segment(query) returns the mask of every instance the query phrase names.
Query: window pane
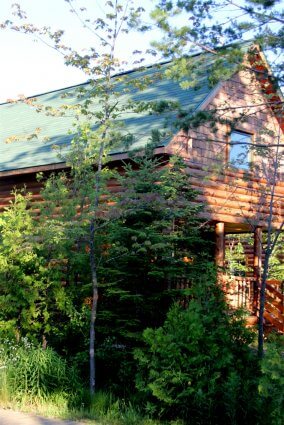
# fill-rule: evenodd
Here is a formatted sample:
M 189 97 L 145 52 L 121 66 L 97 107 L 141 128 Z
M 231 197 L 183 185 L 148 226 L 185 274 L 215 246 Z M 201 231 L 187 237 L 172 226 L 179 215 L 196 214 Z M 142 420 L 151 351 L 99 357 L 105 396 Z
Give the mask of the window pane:
M 231 143 L 229 155 L 229 161 L 234 167 L 245 169 L 249 169 L 250 153 L 250 145 L 252 136 L 248 134 L 236 131 L 231 132 Z

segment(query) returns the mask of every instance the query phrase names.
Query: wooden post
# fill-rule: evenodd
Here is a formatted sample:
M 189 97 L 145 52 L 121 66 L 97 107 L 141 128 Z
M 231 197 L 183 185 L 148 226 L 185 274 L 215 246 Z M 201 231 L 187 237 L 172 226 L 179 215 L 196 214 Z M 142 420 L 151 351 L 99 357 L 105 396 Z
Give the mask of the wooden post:
M 262 231 L 261 227 L 256 227 L 254 233 L 254 254 L 253 263 L 254 285 L 254 289 L 253 306 L 253 310 L 255 314 L 257 313 L 258 301 L 258 293 L 260 285 L 261 278 L 262 256 Z
M 217 222 L 215 226 L 215 261 L 217 266 L 220 267 L 224 267 L 225 253 L 225 237 L 224 226 L 224 222 Z

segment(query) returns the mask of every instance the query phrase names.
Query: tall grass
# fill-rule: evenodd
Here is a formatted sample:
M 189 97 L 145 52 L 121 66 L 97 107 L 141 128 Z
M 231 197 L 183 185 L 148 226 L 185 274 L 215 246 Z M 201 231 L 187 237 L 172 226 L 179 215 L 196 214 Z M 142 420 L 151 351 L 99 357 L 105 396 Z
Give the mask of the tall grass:
M 54 397 L 59 394 L 62 396 L 65 394 L 67 399 L 71 402 L 73 397 L 77 397 L 82 388 L 78 375 L 73 367 L 68 366 L 67 362 L 53 350 L 51 348 L 43 349 L 30 343 L 26 340 L 22 340 L 21 343 L 16 343 L 6 340 L 1 342 L 0 349 L 0 402 L 8 401 L 13 402 L 36 398 L 37 400 L 44 399 L 48 397 Z
M 24 338 L 19 344 L 8 340 L 0 342 L 0 405 L 9 407 L 49 417 L 58 417 L 64 419 L 90 419 L 95 420 L 96 425 L 153 425 L 160 424 L 160 421 L 156 421 L 144 416 L 137 407 L 123 399 L 118 399 L 108 392 L 97 391 L 94 397 L 90 398 L 88 390 L 84 389 L 75 369 L 53 350 L 49 348 L 44 350 L 40 347 L 32 344 Z

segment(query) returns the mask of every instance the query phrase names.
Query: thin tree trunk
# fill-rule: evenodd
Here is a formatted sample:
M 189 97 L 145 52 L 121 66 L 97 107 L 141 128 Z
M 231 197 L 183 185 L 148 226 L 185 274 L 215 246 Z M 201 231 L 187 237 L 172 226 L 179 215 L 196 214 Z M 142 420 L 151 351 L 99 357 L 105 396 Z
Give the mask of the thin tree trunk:
M 105 148 L 104 143 L 105 133 L 102 137 L 102 142 L 100 148 L 98 162 L 98 167 L 95 184 L 94 214 L 90 222 L 90 264 L 92 284 L 92 302 L 90 322 L 90 330 L 89 353 L 89 358 L 90 374 L 89 379 L 90 393 L 92 397 L 95 393 L 96 384 L 95 349 L 95 326 L 97 313 L 98 295 L 98 286 L 97 267 L 95 253 L 95 244 L 96 222 L 96 213 L 99 205 L 99 201 L 101 184 L 101 176 L 104 148 Z
M 90 383 L 90 393 L 92 397 L 95 393 L 96 376 L 95 349 L 95 345 L 96 341 L 95 336 L 95 328 L 97 312 L 98 296 L 99 293 L 98 288 L 98 284 L 97 267 L 95 253 L 96 216 L 96 214 L 99 204 L 101 184 L 101 174 L 103 162 L 103 158 L 105 151 L 105 140 L 107 133 L 107 128 L 102 135 L 98 161 L 98 167 L 96 175 L 95 186 L 94 214 L 90 222 L 90 265 L 92 281 L 92 303 L 90 323 L 90 336 L 89 351 L 90 373 L 89 381 Z M 106 86 L 104 109 L 104 118 L 101 123 L 105 125 L 109 119 L 113 107 L 110 108 L 109 102 L 111 82 L 111 74 L 114 57 L 114 52 L 116 40 L 121 27 L 118 28 L 118 0 L 116 0 L 115 5 L 116 17 L 115 15 L 113 38 L 110 53 L 110 63 L 105 74 Z M 129 2 L 127 2 L 124 13 L 126 14 Z M 122 18 L 121 24 L 122 26 L 123 19 Z
M 93 219 L 90 226 L 90 264 L 92 280 L 92 302 L 90 322 L 90 330 L 89 353 L 90 377 L 90 393 L 92 397 L 95 393 L 96 383 L 96 374 L 95 351 L 95 325 L 97 313 L 98 293 L 98 288 L 97 269 L 95 257 L 94 246 L 95 224 Z
M 259 312 L 258 335 L 258 357 L 261 358 L 263 357 L 264 349 L 264 316 L 266 287 L 266 283 L 268 275 L 269 262 L 270 256 L 270 251 L 267 246 L 267 248 L 265 251 L 265 255 L 263 271 L 261 282 L 259 304 Z

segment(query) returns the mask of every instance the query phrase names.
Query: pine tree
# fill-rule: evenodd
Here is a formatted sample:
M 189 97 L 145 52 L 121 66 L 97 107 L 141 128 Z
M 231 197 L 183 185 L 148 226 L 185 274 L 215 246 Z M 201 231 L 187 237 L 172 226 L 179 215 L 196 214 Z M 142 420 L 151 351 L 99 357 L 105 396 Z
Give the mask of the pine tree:
M 185 163 L 178 157 L 171 158 L 169 162 L 158 157 L 153 157 L 151 150 L 144 156 L 136 156 L 124 166 L 124 173 L 120 180 L 121 192 L 117 200 L 116 208 L 119 219 L 114 222 L 110 234 L 109 244 L 100 272 L 104 281 L 98 319 L 98 334 L 102 344 L 101 357 L 108 356 L 109 364 L 121 362 L 119 373 L 120 383 L 128 382 L 135 369 L 132 358 L 132 350 L 142 344 L 142 331 L 149 326 L 157 327 L 162 324 L 169 307 L 175 299 L 185 302 L 187 287 L 200 270 L 200 264 L 208 261 L 211 243 L 206 242 L 198 214 L 203 207 L 195 201 L 196 193 L 190 187 Z

